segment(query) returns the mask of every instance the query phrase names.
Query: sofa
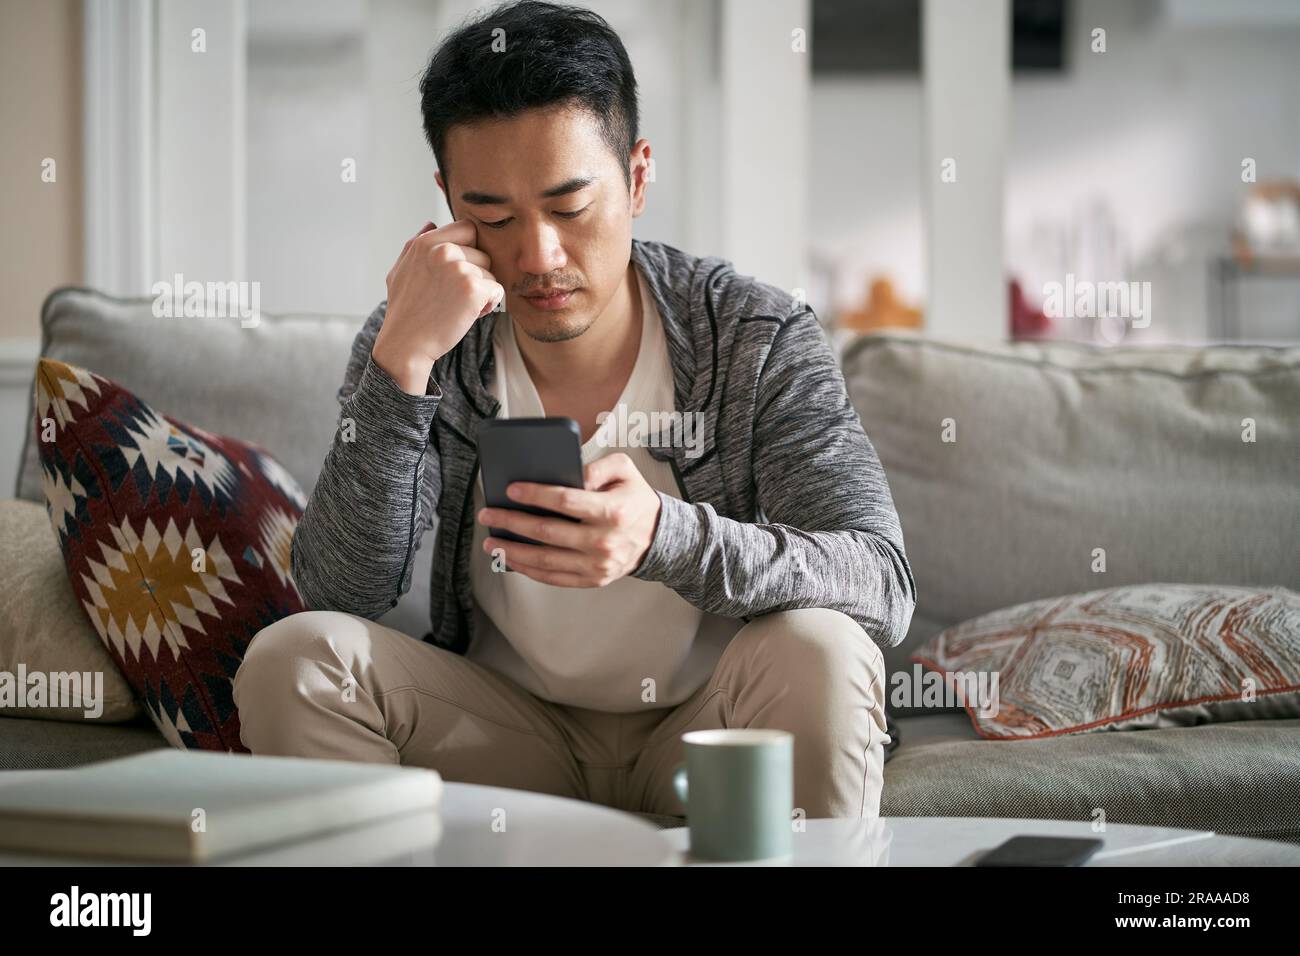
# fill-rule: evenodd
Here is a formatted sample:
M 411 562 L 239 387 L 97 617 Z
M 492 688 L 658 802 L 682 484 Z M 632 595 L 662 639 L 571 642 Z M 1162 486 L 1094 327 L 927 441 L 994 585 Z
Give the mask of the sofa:
M 1256 346 L 1094 348 L 1076 344 L 935 342 L 912 333 L 836 338 L 849 394 L 889 475 L 918 589 L 918 605 L 907 640 L 885 652 L 890 675 L 912 672 L 911 654 L 942 629 L 1012 604 L 1122 584 L 1173 582 L 1300 588 L 1295 535 L 1300 506 L 1300 348 Z M 1090 820 L 1101 810 L 1109 822 L 1188 827 L 1300 842 L 1300 719 L 1249 720 L 1081 733 L 1019 741 L 981 739 L 961 709 L 893 707 L 894 744 L 887 762 L 881 812 L 887 816 L 1005 816 Z M 42 310 L 42 354 L 112 378 L 167 414 L 213 432 L 256 442 L 272 452 L 308 494 L 336 428 L 338 387 L 360 316 L 263 314 L 255 327 L 243 329 L 237 319 L 155 317 L 148 299 L 120 299 L 71 286 L 51 293 Z M 1 717 L 0 769 L 66 767 L 167 746 L 142 711 L 119 723 Z M 382 621 L 417 637 L 429 631 L 427 588 L 414 586 Z M 43 501 L 38 456 L 29 433 L 14 491 L 18 499 Z M 413 581 L 428 581 L 431 541 L 420 546 Z M 1257 422 L 1256 440 L 1243 448 L 1240 422 Z M 22 628 L 22 609 L 6 608 L 6 628 Z M 1089 558 L 1100 548 L 1107 556 L 1104 573 Z

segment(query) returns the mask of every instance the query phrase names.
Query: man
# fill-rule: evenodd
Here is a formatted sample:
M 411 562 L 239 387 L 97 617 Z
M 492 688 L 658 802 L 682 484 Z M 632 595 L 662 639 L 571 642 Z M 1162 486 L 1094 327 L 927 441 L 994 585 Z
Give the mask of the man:
M 785 292 L 735 272 L 730 263 L 631 238 L 632 221 L 644 208 L 652 152 L 637 134 L 637 84 L 624 47 L 602 18 L 577 8 L 527 1 L 497 8 L 453 34 L 436 51 L 421 82 L 424 127 L 454 221 L 410 238 L 387 278 L 388 296 L 360 330 L 342 388 L 340 427 L 293 540 L 293 574 L 309 611 L 283 619 L 255 636 L 234 684 L 244 743 L 254 752 L 432 766 L 443 778 L 549 792 L 639 812 L 682 815 L 671 780 L 685 730 L 743 727 L 784 729 L 795 735 L 795 803 L 808 817 L 877 815 L 887 735 L 882 648 L 902 641 L 914 607 L 914 585 L 889 487 L 814 315 Z M 579 522 L 484 507 L 474 438 L 480 422 L 493 417 L 572 417 L 581 431 L 585 489 L 516 484 L 515 501 L 563 512 Z M 436 514 L 431 633 L 422 641 L 374 623 L 412 584 L 414 551 Z M 641 441 L 618 445 L 629 421 L 672 422 Z M 533 545 L 492 538 L 488 526 L 540 541 Z

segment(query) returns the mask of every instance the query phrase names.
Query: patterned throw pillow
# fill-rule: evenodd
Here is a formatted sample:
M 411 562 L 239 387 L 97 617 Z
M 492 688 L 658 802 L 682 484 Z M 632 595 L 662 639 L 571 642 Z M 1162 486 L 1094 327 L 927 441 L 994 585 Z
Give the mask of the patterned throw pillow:
M 232 680 L 250 641 L 261 628 L 304 608 L 290 575 L 290 543 L 306 500 L 295 482 L 269 454 L 253 445 L 214 435 L 159 414 L 122 387 L 85 369 L 41 358 L 36 375 L 35 427 L 48 513 L 59 540 L 74 592 L 106 647 L 167 740 L 178 748 L 247 752 L 240 742 L 238 715 L 232 699 Z
M 1078 732 L 1184 726 L 1215 721 L 1300 718 L 1300 594 L 1290 590 L 1150 583 L 1026 603 L 991 613 L 942 631 L 919 649 L 912 660 L 944 675 L 946 686 L 972 692 L 963 699 L 977 734 L 988 739 L 1031 739 Z

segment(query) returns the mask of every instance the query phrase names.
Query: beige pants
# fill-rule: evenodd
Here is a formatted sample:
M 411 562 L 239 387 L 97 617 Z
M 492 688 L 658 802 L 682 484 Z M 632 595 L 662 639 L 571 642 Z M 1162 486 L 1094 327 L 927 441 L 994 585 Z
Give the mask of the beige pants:
M 682 759 L 681 735 L 690 730 L 746 727 L 783 729 L 795 734 L 795 806 L 811 817 L 877 817 L 883 783 L 885 674 L 882 652 L 854 621 L 836 610 L 806 609 L 755 617 L 732 638 L 708 683 L 680 705 L 616 714 L 556 704 L 536 697 L 511 680 L 454 653 L 361 618 L 337 612 L 309 611 L 289 616 L 257 633 L 233 682 L 243 744 L 254 753 L 407 764 L 436 769 L 444 779 L 549 793 L 598 803 L 631 812 L 685 815 L 672 787 L 672 771 Z

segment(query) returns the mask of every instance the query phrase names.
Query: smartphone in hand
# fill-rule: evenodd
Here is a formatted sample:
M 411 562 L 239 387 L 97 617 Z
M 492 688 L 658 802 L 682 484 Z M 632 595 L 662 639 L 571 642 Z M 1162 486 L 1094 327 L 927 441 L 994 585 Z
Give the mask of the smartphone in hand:
M 505 491 L 509 484 L 518 481 L 583 488 L 584 484 L 579 425 L 573 419 L 561 417 L 489 419 L 480 423 L 477 438 L 485 501 L 488 507 L 521 510 L 532 514 L 576 520 L 546 509 L 522 505 L 508 498 Z M 488 528 L 492 536 L 507 540 L 536 544 L 541 543 L 499 528 Z

